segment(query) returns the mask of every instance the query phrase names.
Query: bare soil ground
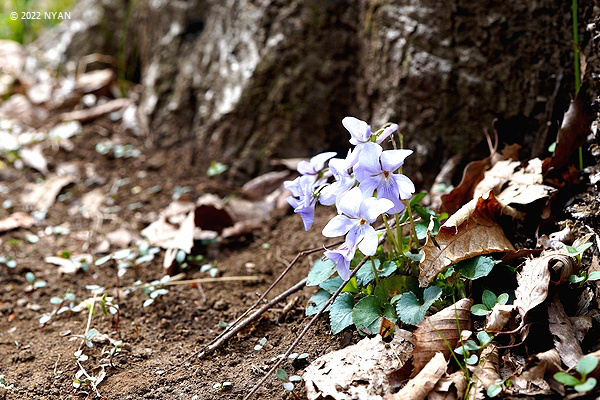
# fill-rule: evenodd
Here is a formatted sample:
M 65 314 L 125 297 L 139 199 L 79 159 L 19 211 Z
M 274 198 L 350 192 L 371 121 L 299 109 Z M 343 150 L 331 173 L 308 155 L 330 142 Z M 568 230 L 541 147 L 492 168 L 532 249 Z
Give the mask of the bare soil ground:
M 84 133 L 74 138 L 74 149 L 69 152 L 45 148 L 44 154 L 51 162 L 51 171 L 63 162 L 72 162 L 82 179 L 62 191 L 65 195 L 51 207 L 45 220 L 29 229 L 16 229 L 0 235 L 0 253 L 17 261 L 14 270 L 0 263 L 0 372 L 15 388 L 5 393 L 8 399 L 47 399 L 94 398 L 96 394 L 88 387 L 74 388 L 73 381 L 78 368 L 72 356 L 82 342 L 72 335 L 85 333 L 88 316 L 87 311 L 57 315 L 42 329 L 39 321 L 41 315 L 52 311 L 51 296 L 61 296 L 68 290 L 76 295 L 76 303 L 92 296 L 86 285 L 95 284 L 107 287 L 132 285 L 136 281 L 148 282 L 163 277 L 162 256 L 129 272 L 117 283 L 116 268 L 109 263 L 67 275 L 58 273 L 58 267 L 45 262 L 43 258 L 67 251 L 73 254 L 91 251 L 108 233 L 123 227 L 136 235 L 159 212 L 171 202 L 175 186 L 189 186 L 192 190 L 186 195 L 193 199 L 205 193 L 227 194 L 202 171 L 187 170 L 180 161 L 186 151 L 150 151 L 139 138 L 119 134 L 109 117 L 104 117 L 84 126 Z M 312 232 L 304 232 L 300 218 L 290 215 L 271 220 L 263 229 L 239 242 L 203 249 L 206 262 L 218 262 L 218 276 L 253 275 L 260 277 L 258 282 L 222 282 L 201 284 L 207 298 L 193 285 L 170 286 L 168 292 L 149 307 L 141 306 L 147 297 L 139 290 L 118 299 L 121 314 L 118 328 L 115 332 L 115 318 L 99 313 L 93 315 L 90 326 L 113 339 L 123 341 L 123 352 L 114 359 L 114 367 L 105 367 L 106 376 L 98 388 L 104 399 L 203 399 L 242 398 L 272 363 L 272 358 L 283 353 L 306 322 L 304 307 L 313 290 L 309 287 L 298 293 L 294 308 L 281 320 L 282 304 L 206 359 L 199 361 L 193 360 L 176 369 L 161 375 L 156 373 L 179 363 L 223 330 L 219 322 L 231 322 L 251 305 L 299 251 L 323 245 L 320 231 L 330 216 L 323 209 L 319 212 Z M 129 179 L 112 197 L 119 210 L 97 228 L 92 221 L 69 211 L 80 203 L 82 195 L 98 187 L 107 194 L 118 179 Z M 354 333 L 332 337 L 326 320 L 322 319 L 300 345 L 297 352 L 309 354 L 308 361 L 355 341 L 358 336 Z M 0 220 L 16 211 L 27 211 L 19 201 L 25 183 L 34 182 L 43 175 L 28 168 L 18 170 L 9 164 L 0 172 L 5 190 L 1 199 L 13 201 L 10 210 L 0 208 Z M 138 158 L 119 159 L 95 152 L 95 145 L 107 136 L 113 138 L 143 150 Z M 304 278 L 314 257 L 303 259 L 278 286 L 270 298 Z M 106 341 L 84 351 L 91 358 L 83 363 L 89 374 L 98 374 L 104 348 L 110 347 Z M 274 378 L 260 390 L 257 398 L 292 398 Z M 27 293 L 25 275 L 28 271 L 48 283 L 45 287 Z M 207 273 L 200 273 L 198 264 L 187 269 L 187 279 L 207 277 Z M 298 374 L 306 364 L 286 362 L 283 367 L 291 374 Z M 67 234 L 44 234 L 45 227 L 69 228 Z M 85 184 L 86 167 L 101 183 Z M 264 335 L 268 340 L 263 349 L 256 352 L 253 348 Z M 214 388 L 215 383 L 232 382 L 234 386 L 225 390 Z M 30 243 L 26 238 L 31 232 L 41 237 L 38 243 Z M 146 189 L 160 185 L 160 192 L 148 196 Z M 141 201 L 142 207 L 131 211 L 127 205 Z M 295 392 L 302 397 L 301 384 Z

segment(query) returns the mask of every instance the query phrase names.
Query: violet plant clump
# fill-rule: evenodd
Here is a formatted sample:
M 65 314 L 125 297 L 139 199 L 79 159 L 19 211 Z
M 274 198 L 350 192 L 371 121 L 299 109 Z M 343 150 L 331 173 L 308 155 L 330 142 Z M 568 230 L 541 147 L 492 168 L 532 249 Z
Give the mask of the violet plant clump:
M 414 196 L 416 186 L 402 171 L 403 163 L 414 151 L 402 148 L 402 138 L 398 131 L 398 125 L 389 123 L 375 132 L 367 122 L 352 117 L 342 119 L 342 124 L 350 134 L 351 148 L 345 158 L 337 158 L 337 153 L 325 152 L 299 163 L 297 169 L 301 176 L 283 184 L 292 194 L 286 199 L 302 220 L 307 231 L 313 226 L 317 204 L 336 207 L 337 213 L 322 230 L 322 235 L 329 238 L 344 237 L 344 242 L 339 247 L 325 249 L 323 259 L 315 262 L 307 280 L 309 286 L 320 286 L 320 290 L 311 298 L 306 314 L 316 314 L 320 308 L 345 281 L 344 293 L 328 308 L 333 332 L 337 333 L 354 323 L 361 333 L 378 333 L 385 318 L 395 324 L 399 315 L 393 304 L 400 298 L 399 293 L 412 293 L 410 299 L 419 302 L 416 292 L 423 298 L 423 290 L 419 289 L 415 274 L 416 264 L 420 258 L 418 237 L 416 227 L 427 230 L 430 221 L 434 219 L 434 230 L 439 229 L 441 217 L 419 205 L 422 195 Z M 372 259 L 360 268 L 356 276 L 349 280 L 352 270 L 366 255 Z M 387 246 L 379 245 L 384 229 L 387 233 Z M 410 234 L 403 233 L 402 225 L 411 226 Z M 421 221 L 415 221 L 412 211 L 416 211 Z M 408 298 L 402 302 L 401 312 L 406 306 Z M 384 221 L 383 227 L 378 227 L 380 218 Z M 425 300 L 427 307 L 433 302 Z

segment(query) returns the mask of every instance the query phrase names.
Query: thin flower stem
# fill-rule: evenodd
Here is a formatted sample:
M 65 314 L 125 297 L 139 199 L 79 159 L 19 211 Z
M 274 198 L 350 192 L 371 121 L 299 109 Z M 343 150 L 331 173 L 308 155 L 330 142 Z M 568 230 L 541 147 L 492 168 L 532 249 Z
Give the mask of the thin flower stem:
M 394 257 L 394 253 L 398 254 L 401 252 L 401 248 L 392 232 L 392 230 L 388 222 L 386 215 L 384 213 L 383 218 L 383 220 L 385 225 L 386 231 L 387 236 L 389 237 L 392 245 L 391 248 L 393 254 L 392 254 Z M 398 225 L 398 221 L 396 219 L 396 225 Z
M 399 254 L 402 255 L 404 254 L 403 247 L 403 245 L 402 224 L 400 222 L 399 213 L 395 214 L 396 233 L 398 248 Z
M 409 240 L 409 250 L 411 246 L 412 237 L 414 235 L 415 242 L 418 249 L 419 244 L 418 237 L 416 231 L 414 219 L 411 208 L 410 201 L 406 201 L 407 210 L 408 212 L 408 216 L 410 221 L 411 233 L 409 236 L 411 240 Z
M 376 266 L 375 263 L 375 259 L 372 255 L 371 258 L 371 263 L 374 274 L 375 281 L 377 285 L 379 283 L 379 279 Z

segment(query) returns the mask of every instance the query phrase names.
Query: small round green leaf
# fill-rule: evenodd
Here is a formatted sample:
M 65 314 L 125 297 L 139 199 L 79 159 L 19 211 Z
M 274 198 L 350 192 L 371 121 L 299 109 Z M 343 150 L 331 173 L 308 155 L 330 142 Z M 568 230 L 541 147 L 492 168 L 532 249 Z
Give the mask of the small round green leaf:
M 484 291 L 482 295 L 482 303 L 490 310 L 493 308 L 497 301 L 497 299 L 496 295 L 492 292 L 488 290 L 484 290 Z
M 578 372 L 583 375 L 587 375 L 594 371 L 598 365 L 599 361 L 597 357 L 592 355 L 588 355 L 580 359 L 578 363 L 576 368 L 577 372 Z
M 276 371 L 276 375 L 278 379 L 284 382 L 287 382 L 289 379 L 289 377 L 286 371 L 280 368 L 279 367 Z
M 563 384 L 569 386 L 574 386 L 580 384 L 580 381 L 576 378 L 564 372 L 558 372 L 553 375 L 554 379 Z
M 478 316 L 484 316 L 491 312 L 489 311 L 491 310 L 486 309 L 488 308 L 482 304 L 474 304 L 471 308 L 471 313 Z
M 507 293 L 503 293 L 499 295 L 497 299 L 497 303 L 503 305 L 507 304 L 507 303 L 509 299 L 509 295 Z
M 591 272 L 588 277 L 588 281 L 591 281 L 600 280 L 600 271 L 593 271 L 595 272 Z
M 477 364 L 478 360 L 478 356 L 475 354 L 473 354 L 465 360 L 466 363 L 470 365 L 473 365 Z
M 574 386 L 574 389 L 579 392 L 586 392 L 591 390 L 595 388 L 597 381 L 594 377 L 589 377 L 584 383 L 580 384 Z
M 494 384 L 487 389 L 487 393 L 488 397 L 492 398 L 496 396 L 501 393 L 502 389 L 502 386 Z

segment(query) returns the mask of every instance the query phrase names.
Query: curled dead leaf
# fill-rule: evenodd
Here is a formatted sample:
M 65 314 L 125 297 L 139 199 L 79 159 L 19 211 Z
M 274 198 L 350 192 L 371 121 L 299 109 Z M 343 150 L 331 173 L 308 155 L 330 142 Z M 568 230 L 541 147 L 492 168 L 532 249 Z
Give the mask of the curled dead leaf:
M 417 325 L 417 330 L 414 332 L 415 336 L 415 348 L 413 354 L 413 375 L 419 372 L 437 352 L 441 352 L 445 357 L 449 357 L 451 352 L 449 345 L 453 350 L 459 341 L 461 330 L 471 330 L 470 309 L 472 305 L 473 301 L 465 298 L 429 317 Z
M 468 384 L 463 371 L 458 371 L 448 375 L 443 376 L 436 384 L 432 391 L 427 395 L 427 400 L 453 400 L 462 399 L 467 388 Z
M 429 235 L 423 248 L 424 256 L 420 264 L 419 285 L 425 287 L 441 272 L 452 264 L 475 256 L 499 252 L 514 251 L 514 248 L 505 236 L 502 228 L 496 221 L 502 212 L 503 207 L 496 199 L 491 191 L 487 199 L 479 198 L 471 201 L 454 214 L 443 224 L 435 238 L 435 243 Z
M 517 276 L 518 287 L 515 291 L 515 299 L 514 304 L 517 308 L 522 318 L 522 325 L 526 320 L 527 314 L 530 310 L 539 305 L 546 300 L 551 280 L 561 283 L 563 278 L 569 270 L 573 261 L 571 257 L 559 251 L 552 251 L 550 252 L 544 252 L 539 258 L 527 260 L 523 265 L 521 271 Z
M 417 375 L 413 378 L 397 393 L 393 395 L 388 395 L 383 398 L 386 400 L 423 400 L 435 386 L 436 384 L 444 374 L 447 368 L 447 362 L 444 356 L 441 352 L 437 352 L 421 370 Z

